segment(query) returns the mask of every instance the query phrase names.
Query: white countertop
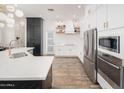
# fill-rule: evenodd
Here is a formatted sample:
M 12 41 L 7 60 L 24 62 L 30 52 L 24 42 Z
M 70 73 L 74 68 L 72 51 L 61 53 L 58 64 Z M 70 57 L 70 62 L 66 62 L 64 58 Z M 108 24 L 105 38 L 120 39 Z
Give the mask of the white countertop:
M 34 56 L 26 51 L 34 48 L 15 48 L 17 49 L 12 49 L 12 53 L 25 52 L 27 52 L 25 53 L 29 55 L 24 57 L 18 58 L 11 58 L 8 56 L 8 52 L 7 50 L 5 51 L 0 52 L 0 80 L 46 80 L 47 76 L 48 73 L 53 61 L 54 57 L 52 56 Z

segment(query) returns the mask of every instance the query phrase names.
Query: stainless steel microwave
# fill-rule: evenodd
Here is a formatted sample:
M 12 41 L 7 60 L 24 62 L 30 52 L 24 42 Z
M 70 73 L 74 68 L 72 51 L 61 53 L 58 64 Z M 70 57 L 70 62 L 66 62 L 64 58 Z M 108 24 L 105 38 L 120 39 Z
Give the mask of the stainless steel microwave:
M 99 37 L 99 47 L 110 51 L 120 53 L 120 36 L 109 36 L 105 37 Z

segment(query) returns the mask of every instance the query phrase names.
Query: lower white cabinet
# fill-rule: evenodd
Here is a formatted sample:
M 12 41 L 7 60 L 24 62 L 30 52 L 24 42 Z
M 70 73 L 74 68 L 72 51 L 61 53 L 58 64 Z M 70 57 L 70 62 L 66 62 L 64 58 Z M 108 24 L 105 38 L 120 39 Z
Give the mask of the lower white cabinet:
M 104 78 L 103 80 L 103 77 L 99 74 L 97 74 L 97 80 L 100 85 L 103 89 L 114 89 L 108 84 L 107 80 L 106 82 Z

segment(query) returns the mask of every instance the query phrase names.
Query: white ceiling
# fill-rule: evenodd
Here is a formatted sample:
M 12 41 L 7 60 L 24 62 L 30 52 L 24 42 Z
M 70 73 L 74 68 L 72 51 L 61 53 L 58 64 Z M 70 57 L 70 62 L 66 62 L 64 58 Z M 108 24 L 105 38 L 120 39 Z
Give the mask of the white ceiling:
M 83 16 L 84 12 L 84 5 L 81 5 L 80 3 L 81 8 L 78 8 L 79 4 L 19 4 L 18 7 L 19 8 L 22 10 L 23 10 L 25 16 L 28 17 L 42 17 L 44 19 L 55 20 L 59 19 L 60 20 L 69 20 L 74 18 L 74 17 L 78 18 L 77 17 L 79 18 Z M 48 12 L 48 8 L 51 8 L 55 10 L 53 12 L 49 11 Z

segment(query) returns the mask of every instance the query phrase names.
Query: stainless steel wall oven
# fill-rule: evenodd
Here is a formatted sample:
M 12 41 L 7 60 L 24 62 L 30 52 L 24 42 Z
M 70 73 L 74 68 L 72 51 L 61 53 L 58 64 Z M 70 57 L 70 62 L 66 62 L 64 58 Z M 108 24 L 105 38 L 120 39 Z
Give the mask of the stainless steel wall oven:
M 98 69 L 98 73 L 110 84 L 113 88 L 124 88 L 124 69 L 122 65 L 122 59 L 118 58 L 102 52 L 98 51 L 97 64 Z

